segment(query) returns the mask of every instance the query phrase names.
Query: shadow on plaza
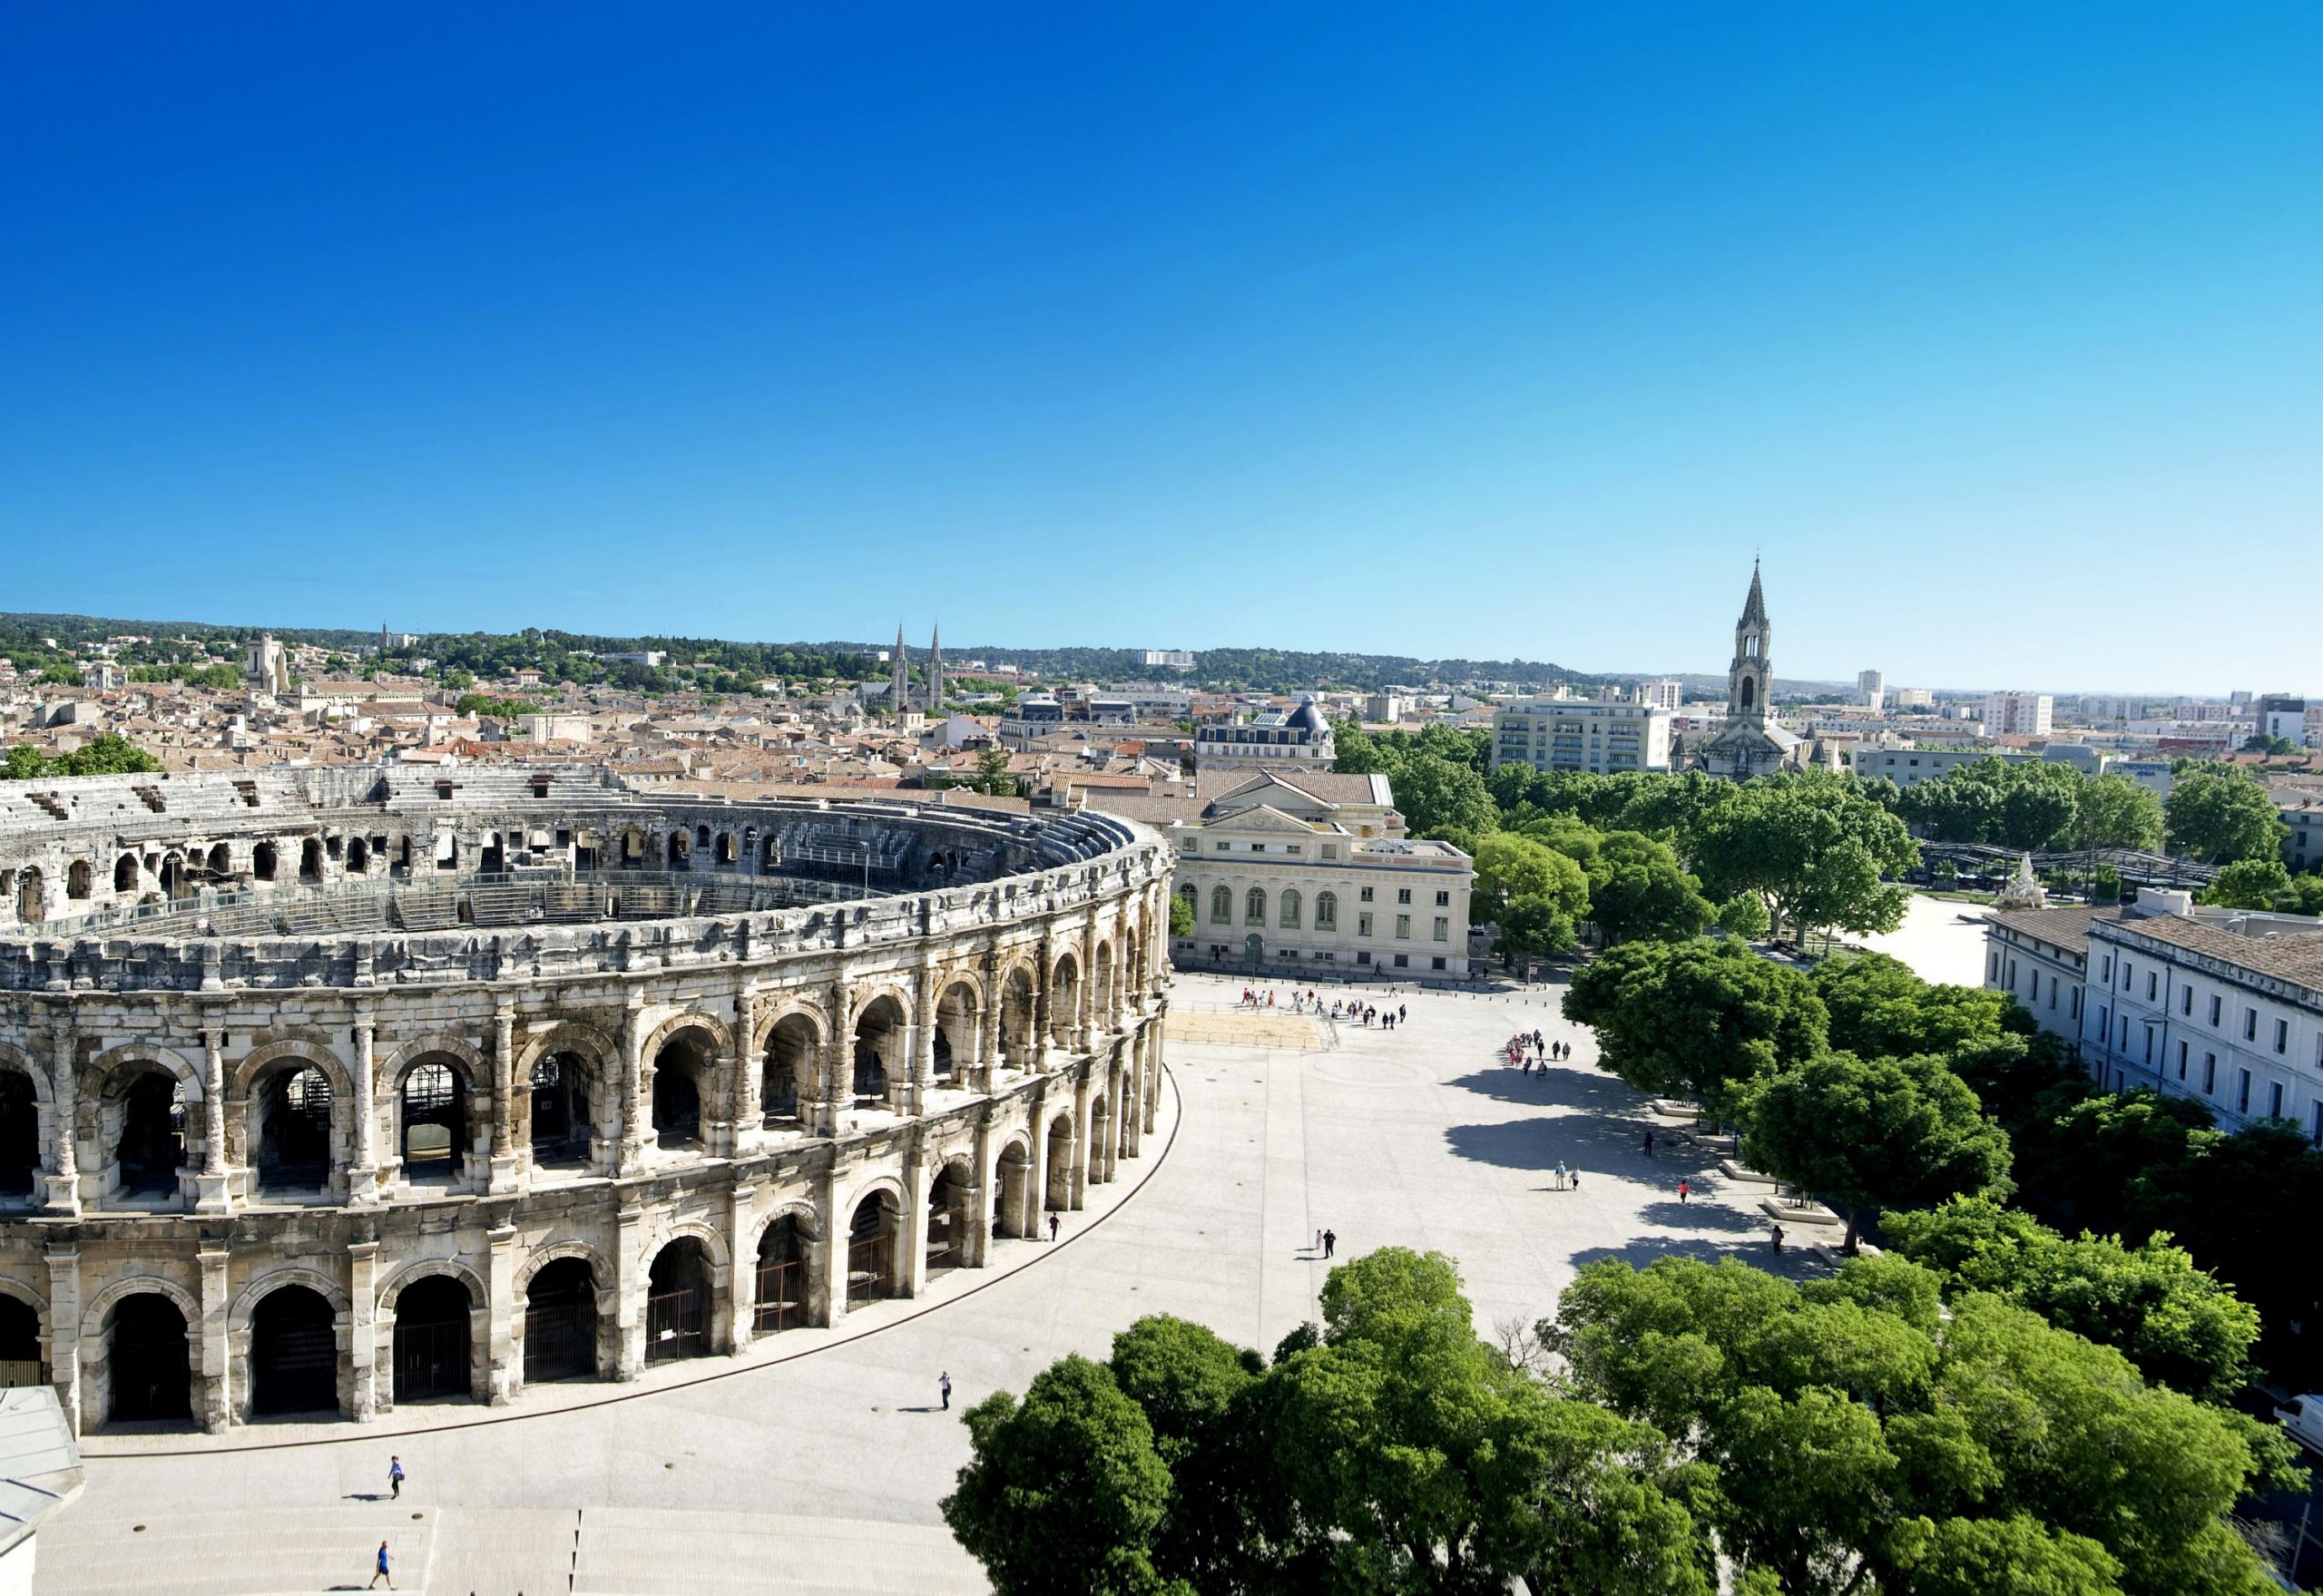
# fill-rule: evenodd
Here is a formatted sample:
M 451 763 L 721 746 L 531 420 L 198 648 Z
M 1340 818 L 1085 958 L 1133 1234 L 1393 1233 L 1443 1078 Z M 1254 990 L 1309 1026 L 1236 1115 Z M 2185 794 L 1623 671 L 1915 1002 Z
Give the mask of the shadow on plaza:
M 1459 1158 L 1514 1170 L 1553 1173 L 1561 1160 L 1596 1176 L 1673 1187 L 1681 1176 L 1701 1181 L 1717 1164 L 1714 1156 L 1686 1140 L 1657 1134 L 1654 1154 L 1642 1151 L 1643 1121 L 1587 1115 L 1449 1126 L 1445 1133 L 1449 1149 Z
M 1618 1260 L 1642 1269 L 1664 1258 L 1688 1258 L 1712 1264 L 1731 1259 L 1787 1278 L 1800 1280 L 1827 1277 L 1832 1269 L 1818 1257 L 1795 1245 L 1787 1245 L 1780 1255 L 1773 1254 L 1765 1238 L 1728 1241 L 1681 1236 L 1642 1237 L 1622 1246 L 1583 1248 L 1569 1256 L 1574 1268 L 1603 1260 Z
M 1573 1064 L 1560 1064 L 1527 1074 L 1516 1067 L 1489 1066 L 1453 1079 L 1445 1084 L 1496 1101 L 1530 1107 L 1573 1109 L 1608 1114 L 1633 1111 L 1641 1106 L 1640 1093 L 1617 1078 Z

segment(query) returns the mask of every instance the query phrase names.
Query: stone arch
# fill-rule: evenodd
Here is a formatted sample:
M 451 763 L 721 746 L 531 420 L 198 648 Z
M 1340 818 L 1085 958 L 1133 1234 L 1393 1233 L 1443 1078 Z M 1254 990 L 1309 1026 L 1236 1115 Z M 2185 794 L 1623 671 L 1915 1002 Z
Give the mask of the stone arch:
M 661 1050 L 677 1032 L 691 1026 L 706 1030 L 713 1040 L 716 1057 L 724 1057 L 732 1051 L 732 1030 L 729 1023 L 710 1013 L 697 1010 L 688 1010 L 671 1015 L 658 1023 L 644 1040 L 639 1053 L 649 1067 Z
M 406 1074 L 431 1055 L 441 1054 L 457 1061 L 466 1073 L 469 1092 L 489 1093 L 494 1071 L 489 1058 L 475 1046 L 451 1033 L 435 1033 L 416 1039 L 397 1048 L 377 1068 L 377 1080 L 391 1092 L 400 1092 Z
M 979 1257 L 976 1230 L 985 1221 L 979 1210 L 983 1182 L 972 1159 L 963 1151 L 936 1162 L 929 1175 L 922 1218 L 925 1268 L 928 1271 L 965 1266 Z
M 513 1278 L 513 1291 L 521 1299 L 535 1275 L 550 1264 L 565 1258 L 578 1258 L 588 1265 L 602 1291 L 608 1289 L 613 1272 L 610 1261 L 593 1245 L 576 1239 L 544 1243 L 530 1251 L 518 1265 Z
M 652 1239 L 641 1249 L 648 1264 L 675 1240 L 690 1237 L 701 1242 L 719 1284 L 722 1284 L 725 1271 L 730 1267 L 731 1256 L 725 1239 L 711 1226 L 698 1220 L 671 1220 L 663 1228 L 656 1231 Z
M 883 997 L 893 998 L 908 1023 L 915 1018 L 914 994 L 908 986 L 891 979 L 882 978 L 875 984 L 856 993 L 847 1022 L 850 1032 L 859 1025 L 865 1013 Z
M 1019 1070 L 1037 1067 L 1040 1043 L 1034 1033 L 1038 1009 L 1038 967 L 1030 960 L 1019 960 L 1009 964 L 999 977 L 998 1041 L 1005 1062 Z
M 35 1317 L 45 1356 L 52 1345 L 53 1329 L 48 1299 L 30 1284 L 0 1273 L 0 1296 L 20 1302 L 29 1307 Z
M 5 1041 L 0 1041 L 0 1068 L 21 1072 L 30 1078 L 35 1101 L 44 1110 L 51 1108 L 54 1102 L 51 1076 L 47 1065 L 31 1054 Z
M 352 1101 L 354 1087 L 351 1073 L 332 1045 L 319 1036 L 303 1033 L 279 1038 L 253 1049 L 231 1067 L 228 1079 L 228 1102 L 246 1101 L 264 1075 L 272 1072 L 271 1067 L 289 1058 L 320 1069 L 330 1082 L 335 1102 Z
M 598 1026 L 586 1021 L 559 1020 L 547 1030 L 525 1037 L 519 1042 L 514 1063 L 515 1078 L 527 1079 L 532 1066 L 544 1057 L 555 1053 L 573 1053 L 582 1054 L 601 1072 L 617 1069 L 620 1058 L 619 1040 Z
M 818 1217 L 813 1204 L 803 1199 L 790 1199 L 778 1206 L 753 1223 L 749 1232 L 749 1246 L 742 1251 L 755 1255 L 768 1229 L 779 1219 L 789 1218 L 797 1223 L 804 1239 L 818 1246 L 825 1239 L 824 1229 Z
M 848 1033 L 848 1089 L 858 1104 L 866 1099 L 891 1099 L 895 1085 L 910 1078 L 912 1066 L 907 1044 L 914 1025 L 914 1009 L 908 998 L 891 988 L 883 988 L 856 1007 Z
M 899 1176 L 880 1172 L 873 1173 L 848 1192 L 843 1199 L 833 1205 L 836 1214 L 850 1216 L 867 1197 L 882 1190 L 889 1194 L 900 1209 L 907 1204 L 907 1195 Z
M 115 1074 L 125 1066 L 139 1063 L 157 1064 L 179 1082 L 190 1104 L 203 1100 L 203 1071 L 172 1048 L 136 1041 L 109 1049 L 88 1061 L 79 1071 L 84 1097 L 109 1092 L 115 1084 Z
M 1094 987 L 1093 995 L 1100 1015 L 1110 1013 L 1113 1008 L 1116 994 L 1115 946 L 1111 938 L 1101 938 L 1097 943 L 1093 957 Z
M 818 1041 L 828 1036 L 830 1029 L 828 1015 L 820 1003 L 802 994 L 786 995 L 778 1003 L 763 1008 L 757 1017 L 753 1031 L 751 1051 L 753 1054 L 762 1054 L 776 1025 L 784 1019 L 795 1016 L 802 1018 L 810 1023 Z
M 126 1297 L 147 1293 L 164 1296 L 183 1313 L 190 1330 L 201 1323 L 201 1309 L 198 1297 L 186 1288 L 160 1275 L 138 1274 L 117 1279 L 95 1294 L 83 1310 L 81 1334 L 84 1339 L 101 1342 L 113 1307 Z
M 655 1027 L 642 1055 L 649 1121 L 660 1145 L 671 1148 L 708 1146 L 711 1121 L 723 1117 L 722 1106 L 729 1097 L 728 1062 L 730 1029 L 709 1016 L 691 1013 L 675 1016 Z
M 250 1327 L 252 1313 L 264 1297 L 281 1287 L 297 1286 L 311 1289 L 328 1302 L 336 1315 L 348 1313 L 353 1300 L 345 1288 L 331 1277 L 306 1265 L 286 1264 L 274 1267 L 253 1278 L 237 1295 L 229 1309 L 227 1327 L 230 1336 L 246 1334 Z
M 306 1156 L 311 1150 L 301 1141 L 286 1166 L 301 1172 L 317 1162 L 321 1165 L 320 1186 L 332 1184 L 331 1170 L 351 1160 L 357 1114 L 373 1111 L 371 1105 L 356 1103 L 351 1079 L 332 1048 L 318 1040 L 298 1036 L 280 1039 L 255 1049 L 236 1065 L 230 1076 L 227 1104 L 230 1161 L 247 1163 L 262 1187 L 275 1185 L 267 1177 L 266 1111 L 274 1083 L 311 1067 L 321 1075 L 328 1092 L 328 1121 L 319 1159 Z M 284 1189 L 305 1189 L 308 1181 L 286 1179 L 278 1183 Z M 232 1158 L 235 1148 L 241 1149 L 238 1161 Z M 297 1139 L 311 1134 L 300 1130 Z
M 762 1028 L 760 1045 L 755 1050 L 760 1073 L 759 1102 L 762 1120 L 769 1121 L 798 1117 L 805 1102 L 821 1097 L 819 1081 L 828 1047 L 820 1014 L 811 1008 L 789 1004 Z
M 1049 1033 L 1053 1045 L 1070 1048 L 1073 1035 L 1078 1027 L 1083 974 L 1077 955 L 1069 948 L 1059 954 L 1051 968 L 1048 1008 Z
M 938 974 L 934 990 L 934 1010 L 926 1022 L 935 1028 L 932 1048 L 934 1078 L 956 1082 L 965 1065 L 977 1061 L 985 1013 L 980 984 L 964 974 Z
M 141 868 L 137 855 L 124 852 L 116 861 L 113 872 L 113 888 L 116 894 L 132 894 L 137 890 L 141 880 Z
M 461 1282 L 469 1290 L 473 1310 L 488 1308 L 491 1297 L 484 1278 L 472 1267 L 456 1258 L 430 1258 L 407 1261 L 385 1278 L 376 1288 L 374 1311 L 383 1315 L 392 1311 L 391 1305 L 403 1290 L 418 1280 L 435 1277 L 446 1277 Z

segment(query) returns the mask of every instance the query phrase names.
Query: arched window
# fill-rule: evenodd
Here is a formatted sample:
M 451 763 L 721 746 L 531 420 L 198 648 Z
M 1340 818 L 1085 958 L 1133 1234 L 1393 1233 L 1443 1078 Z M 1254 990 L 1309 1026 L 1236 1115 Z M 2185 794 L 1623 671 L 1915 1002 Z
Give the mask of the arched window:
M 66 896 L 72 899 L 88 899 L 92 895 L 93 873 L 90 863 L 83 859 L 75 859 L 68 866 L 66 878 Z
M 1286 889 L 1281 895 L 1279 911 L 1279 924 L 1281 928 L 1298 929 L 1301 923 L 1301 896 L 1296 889 Z
M 1324 891 L 1318 894 L 1315 909 L 1315 928 L 1318 930 L 1335 930 L 1337 923 L 1337 900 L 1335 892 Z
M 586 1160 L 591 1150 L 591 1122 L 589 1099 L 581 1061 L 571 1053 L 556 1053 L 537 1060 L 531 1072 L 531 1143 L 535 1162 Z
M 278 867 L 278 851 L 273 842 L 260 842 L 253 846 L 251 856 L 251 873 L 256 879 L 270 881 L 275 878 Z
M 165 1071 L 151 1070 L 139 1075 L 124 1093 L 117 1160 L 122 1187 L 130 1193 L 167 1196 L 177 1190 L 180 1166 L 184 1162 L 186 1111 L 180 1082 Z
M 328 1078 L 318 1068 L 308 1066 L 282 1071 L 267 1082 L 260 1093 L 260 1127 L 256 1164 L 260 1190 L 318 1188 L 326 1183 L 329 1171 L 331 1091 Z
M 407 1174 L 417 1176 L 456 1176 L 459 1171 L 466 1136 L 464 1083 L 456 1071 L 446 1062 L 429 1062 L 416 1066 L 406 1075 L 401 1091 L 402 1121 L 402 1158 Z
M 322 874 L 323 847 L 319 838 L 309 837 L 302 841 L 299 876 L 301 882 L 311 884 L 320 881 Z
M 1741 708 L 1746 710 L 1753 707 L 1755 684 L 1753 679 L 1745 676 L 1740 685 L 1740 702 Z
M 1266 893 L 1261 889 L 1254 886 L 1249 889 L 1245 897 L 1245 925 L 1263 926 L 1266 923 Z
M 117 893 L 132 893 L 138 888 L 140 876 L 139 864 L 135 856 L 124 854 L 117 861 L 114 872 L 114 888 Z
M 807 1243 L 797 1217 L 786 1213 L 773 1220 L 764 1231 L 758 1248 L 754 1329 L 771 1333 L 800 1326 L 807 1322 L 806 1285 Z
M 1211 917 L 1213 924 L 1227 925 L 1231 924 L 1231 890 L 1224 885 L 1218 885 L 1212 890 Z

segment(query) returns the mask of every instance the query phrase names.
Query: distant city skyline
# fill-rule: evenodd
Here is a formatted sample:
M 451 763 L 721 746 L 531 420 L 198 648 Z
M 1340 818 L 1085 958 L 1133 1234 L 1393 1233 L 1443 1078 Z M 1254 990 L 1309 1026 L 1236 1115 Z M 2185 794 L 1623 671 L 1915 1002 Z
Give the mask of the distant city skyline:
M 2216 10 L 1238 7 L 1012 15 L 707 8 L 642 24 L 608 12 L 263 9 L 260 18 L 72 6 L 14 18 L 0 62 L 0 203 L 15 225 L 0 262 L 0 607 L 374 628 L 877 638 L 942 614 L 947 637 L 1549 660 L 1583 672 L 1718 674 L 1753 553 L 1765 557 L 1776 668 L 1788 679 L 2163 693 L 2323 690 L 2323 657 L 2298 615 L 2323 520 L 2323 100 L 2314 83 L 2323 10 L 2269 5 Z

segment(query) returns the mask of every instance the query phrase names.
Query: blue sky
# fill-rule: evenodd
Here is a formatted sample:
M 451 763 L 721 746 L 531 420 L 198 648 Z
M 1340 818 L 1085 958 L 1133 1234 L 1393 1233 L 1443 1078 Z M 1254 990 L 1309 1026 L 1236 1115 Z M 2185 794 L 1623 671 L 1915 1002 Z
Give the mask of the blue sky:
M 1722 670 L 1753 551 L 1763 552 L 1781 671 L 1939 685 L 2323 690 L 2315 604 L 2323 494 L 2323 15 L 2315 5 L 1591 5 L 471 6 L 10 7 L 0 29 L 0 608 L 424 630 L 524 626 L 790 639 L 945 632 L 960 642 L 1269 645 L 1556 660 L 1586 670 Z

